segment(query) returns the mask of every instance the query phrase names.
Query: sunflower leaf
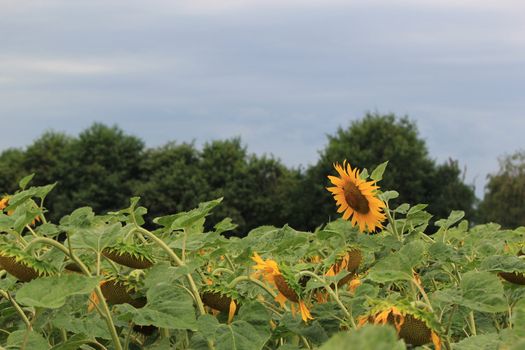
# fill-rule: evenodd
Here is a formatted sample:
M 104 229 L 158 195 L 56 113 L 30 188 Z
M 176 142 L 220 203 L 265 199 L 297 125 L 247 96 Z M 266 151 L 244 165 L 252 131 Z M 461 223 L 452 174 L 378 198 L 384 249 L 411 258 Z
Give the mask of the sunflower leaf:
M 18 330 L 11 333 L 7 339 L 7 349 L 21 349 L 42 350 L 50 348 L 49 344 L 45 338 L 41 334 L 34 331 Z
M 331 337 L 319 350 L 345 349 L 349 348 L 348 345 L 351 344 L 351 349 L 370 350 L 400 350 L 407 349 L 403 341 L 399 340 L 394 328 L 389 326 L 370 325 L 366 325 L 356 330 L 338 333 Z
M 44 277 L 38 278 L 24 284 L 18 291 L 16 295 L 16 300 L 22 305 L 55 309 L 64 305 L 67 297 L 79 294 L 90 294 L 98 284 L 101 278 L 97 277 L 89 277 L 77 274 L 68 274 L 70 275 Z
M 461 293 L 462 291 L 461 304 L 476 311 L 492 313 L 505 311 L 507 308 L 507 304 L 504 295 L 503 285 L 497 276 L 489 272 L 469 271 L 463 275 L 460 285 Z
M 371 179 L 375 181 L 379 181 L 382 180 L 384 172 L 388 164 L 388 161 L 387 161 L 383 163 L 382 163 L 375 168 L 370 176 Z

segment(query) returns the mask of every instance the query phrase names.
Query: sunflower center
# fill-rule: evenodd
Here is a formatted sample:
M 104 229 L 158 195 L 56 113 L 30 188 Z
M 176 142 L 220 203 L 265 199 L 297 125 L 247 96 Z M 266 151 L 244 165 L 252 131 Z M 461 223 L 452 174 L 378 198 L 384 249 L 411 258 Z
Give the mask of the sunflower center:
M 369 205 L 368 201 L 365 196 L 364 196 L 356 185 L 352 183 L 347 183 L 344 187 L 344 193 L 345 199 L 349 206 L 353 208 L 357 212 L 361 214 L 367 214 L 369 211 Z

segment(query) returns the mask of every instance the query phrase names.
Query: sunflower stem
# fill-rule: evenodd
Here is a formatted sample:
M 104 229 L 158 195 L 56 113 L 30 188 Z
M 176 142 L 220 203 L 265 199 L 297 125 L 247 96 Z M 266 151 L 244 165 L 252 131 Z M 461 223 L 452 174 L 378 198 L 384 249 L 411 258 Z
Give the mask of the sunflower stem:
M 398 240 L 401 241 L 403 240 L 402 233 L 401 236 L 398 232 L 395 219 L 394 218 L 391 213 L 391 211 L 389 207 L 388 202 L 385 202 L 386 209 L 385 207 L 385 212 L 390 223 L 392 228 L 392 230 Z
M 181 251 L 181 254 L 182 262 L 185 263 L 186 248 L 186 244 L 188 233 L 187 235 L 187 230 L 185 227 L 183 230 L 182 253 Z
M 32 330 L 32 326 L 31 323 L 27 317 L 24 312 L 18 304 L 11 296 L 8 292 L 1 289 L 0 290 L 0 295 L 1 295 L 7 300 L 9 300 L 25 324 L 28 331 Z
M 69 235 L 67 236 L 68 248 L 56 241 L 52 239 L 45 237 L 39 237 L 34 239 L 26 246 L 25 251 L 29 250 L 33 246 L 38 243 L 43 243 L 55 247 L 61 251 L 78 265 L 81 269 L 84 274 L 88 276 L 92 276 L 89 270 L 86 266 L 73 252 Z M 115 346 L 115 350 L 122 350 L 122 346 L 119 339 L 115 326 L 112 319 L 110 310 L 99 286 L 95 287 L 95 292 L 99 300 L 102 305 L 102 309 L 105 315 L 105 319 L 113 341 Z
M 29 226 L 31 225 L 25 225 L 25 226 L 31 233 L 34 237 L 39 237 L 39 235 Z
M 347 318 L 349 319 L 353 328 L 356 329 L 357 327 L 351 313 L 344 305 L 338 296 L 325 280 L 314 273 L 313 273 L 309 271 L 302 271 L 298 274 L 302 276 L 307 275 L 314 278 L 323 284 L 324 287 L 330 295 L 331 295 L 342 310 Z
M 227 287 L 231 289 L 233 288 L 239 283 L 243 281 L 248 281 L 253 283 L 257 285 L 267 292 L 274 299 L 276 295 L 270 288 L 260 281 L 249 276 L 243 275 L 236 278 L 229 283 Z
M 235 273 L 231 270 L 227 268 L 225 268 L 219 267 L 212 271 L 212 275 L 214 275 L 218 273 L 223 272 L 230 274 L 234 274 Z
M 228 254 L 224 254 L 224 256 L 227 262 L 232 270 L 233 271 L 235 271 L 235 266 L 232 261 Z
M 475 320 L 474 316 L 474 312 L 472 310 L 469 312 L 469 316 L 468 321 L 469 327 L 473 336 L 476 336 L 477 334 Z
M 422 295 L 429 309 L 433 314 L 434 312 L 428 296 L 424 289 L 416 278 L 413 277 L 411 281 L 413 285 L 417 286 L 416 287 Z M 412 270 L 413 274 L 415 276 L 415 272 L 413 271 Z

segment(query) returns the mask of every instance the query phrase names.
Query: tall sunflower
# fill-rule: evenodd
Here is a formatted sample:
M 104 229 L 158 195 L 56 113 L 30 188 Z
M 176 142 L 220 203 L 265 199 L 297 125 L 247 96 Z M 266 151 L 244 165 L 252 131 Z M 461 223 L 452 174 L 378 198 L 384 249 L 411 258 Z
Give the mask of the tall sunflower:
M 373 231 L 377 228 L 383 228 L 382 222 L 387 218 L 384 213 L 385 203 L 376 197 L 376 193 L 379 188 L 376 184 L 376 181 L 366 181 L 360 177 L 360 172 L 356 169 L 352 169 L 349 163 L 345 160 L 342 165 L 335 163 L 334 166 L 340 177 L 332 176 L 327 176 L 335 187 L 326 187 L 333 195 L 336 203 L 339 207 L 337 213 L 343 213 L 343 220 L 350 220 L 353 226 L 358 225 L 361 232 L 366 230 Z

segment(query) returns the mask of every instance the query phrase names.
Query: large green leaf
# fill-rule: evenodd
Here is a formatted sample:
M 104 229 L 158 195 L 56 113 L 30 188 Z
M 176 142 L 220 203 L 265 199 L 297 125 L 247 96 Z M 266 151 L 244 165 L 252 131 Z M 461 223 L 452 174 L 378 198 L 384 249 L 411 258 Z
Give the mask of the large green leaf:
M 93 312 L 77 316 L 69 312 L 70 310 L 63 308 L 53 315 L 51 322 L 54 327 L 68 331 L 77 334 L 82 334 L 94 338 L 111 339 L 111 334 L 110 334 L 106 323 L 97 312 Z M 87 301 L 85 305 L 87 309 Z
M 525 259 L 515 256 L 495 255 L 486 258 L 481 264 L 481 268 L 488 271 L 509 272 L 525 272 Z
M 18 291 L 16 295 L 16 299 L 20 304 L 28 306 L 48 308 L 58 308 L 64 305 L 67 297 L 79 294 L 90 294 L 98 284 L 101 278 L 96 277 L 89 277 L 77 274 L 68 274 L 68 275 L 44 277 L 33 280 L 23 285 Z
M 221 324 L 216 331 L 216 350 L 261 350 L 271 335 L 269 329 L 266 336 L 261 336 L 261 334 L 256 327 L 245 321 L 239 320 L 229 324 Z
M 270 337 L 271 333 L 269 323 L 269 315 L 266 309 L 259 302 L 246 302 L 240 309 L 239 313 L 231 324 L 220 324 L 215 317 L 208 315 L 201 316 L 197 322 L 199 332 L 192 339 L 192 349 L 208 349 L 205 340 L 213 342 L 217 350 L 258 350 L 262 349 Z
M 463 275 L 460 285 L 460 288 L 462 293 L 461 304 L 477 311 L 493 313 L 505 311 L 507 308 L 507 304 L 504 295 L 503 285 L 497 276 L 488 272 L 469 271 Z
M 500 349 L 501 341 L 498 334 L 481 334 L 483 335 L 472 336 L 465 339 L 457 343 L 453 344 L 453 350 L 496 350 Z
M 369 278 L 380 283 L 405 280 L 410 280 L 413 278 L 412 273 L 413 268 L 423 261 L 425 250 L 425 244 L 420 241 L 412 241 L 401 248 L 398 252 L 391 254 L 380 260 L 370 269 Z
M 95 251 L 100 252 L 106 247 L 111 245 L 116 242 L 121 235 L 123 235 L 123 229 L 121 223 L 108 224 L 103 222 L 97 222 L 87 228 L 75 229 L 72 231 L 68 231 L 74 234 L 70 236 L 71 244 L 76 248 L 89 248 Z
M 152 325 L 160 328 L 177 329 L 184 329 L 197 330 L 197 324 L 195 310 L 193 303 L 193 298 L 184 290 L 171 283 L 160 283 L 147 290 L 147 304 L 143 308 L 137 309 L 127 304 L 119 305 L 119 309 L 123 315 L 129 315 L 135 324 L 140 325 Z
M 394 328 L 390 326 L 366 325 L 360 329 L 336 334 L 318 349 L 321 350 L 352 350 L 356 349 L 363 350 L 401 350 L 406 349 L 404 342 L 398 338 Z
M 38 333 L 34 331 L 18 330 L 11 333 L 7 339 L 7 349 L 23 349 L 40 350 L 49 349 L 50 347 L 47 341 Z
M 511 320 L 514 331 L 520 336 L 525 338 L 525 299 L 520 299 L 514 306 L 512 310 L 512 316 Z

